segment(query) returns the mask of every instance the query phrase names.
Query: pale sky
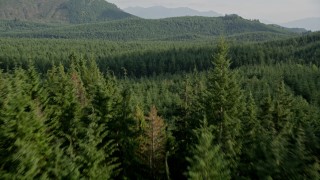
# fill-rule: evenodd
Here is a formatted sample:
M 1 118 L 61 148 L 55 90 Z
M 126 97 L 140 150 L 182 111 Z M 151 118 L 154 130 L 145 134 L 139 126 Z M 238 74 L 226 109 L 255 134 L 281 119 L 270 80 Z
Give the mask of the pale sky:
M 115 4 L 119 7 L 122 8 L 138 6 L 144 7 L 157 6 L 159 5 L 171 8 L 176 7 L 189 7 L 196 10 L 205 11 L 212 10 L 217 12 L 221 14 L 237 14 L 245 18 L 252 19 L 257 19 L 266 20 L 270 21 L 274 23 L 282 23 L 294 20 L 301 19 L 309 17 L 320 17 L 320 0 L 107 0 L 107 1 Z

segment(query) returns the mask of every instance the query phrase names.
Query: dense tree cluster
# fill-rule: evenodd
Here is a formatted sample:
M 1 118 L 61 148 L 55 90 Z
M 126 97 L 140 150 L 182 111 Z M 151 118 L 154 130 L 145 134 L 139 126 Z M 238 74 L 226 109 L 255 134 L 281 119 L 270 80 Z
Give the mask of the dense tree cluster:
M 320 70 L 317 64 L 310 63 L 308 54 L 298 53 L 305 47 L 290 51 L 291 55 L 303 56 L 304 60 L 300 63 L 285 60 L 281 63 L 266 63 L 270 59 L 265 58 L 265 64 L 261 62 L 246 63 L 232 62 L 237 55 L 233 46 L 229 48 L 222 40 L 211 54 L 214 54 L 208 71 L 196 71 L 172 75 L 164 74 L 136 79 L 126 75 L 135 68 L 132 64 L 123 70 L 124 78 L 118 80 L 112 72 L 113 68 L 105 71 L 90 57 L 80 57 L 77 53 L 69 54 L 66 61 L 62 63 L 54 63 L 55 58 L 51 59 L 52 64 L 41 70 L 37 63 L 23 62 L 22 66 L 9 63 L 15 55 L 7 56 L 7 61 L 3 61 L 0 77 L 0 179 L 7 179 L 230 179 L 319 179 L 320 165 L 320 115 L 319 106 Z M 267 52 L 268 44 L 246 45 Z M 242 59 L 255 59 L 255 50 Z M 289 54 L 277 58 L 291 58 Z M 13 52 L 18 52 L 16 48 L 11 48 Z M 285 45 L 276 46 L 285 49 Z M 27 58 L 22 54 L 18 54 L 22 57 Z M 277 54 L 272 51 L 270 55 Z
M 0 21 L 0 30 L 3 29 L 3 33 L 0 33 L 0 37 L 39 38 L 66 39 L 101 39 L 115 41 L 158 40 L 185 41 L 203 40 L 214 39 L 222 35 L 236 40 L 257 41 L 262 41 L 289 37 L 293 37 L 299 35 L 295 30 L 283 28 L 278 26 L 266 25 L 257 21 L 246 20 L 237 15 L 221 17 L 179 17 L 153 20 L 134 17 L 110 5 L 105 5 L 106 2 L 102 0 L 96 0 L 92 2 L 88 2 L 88 0 L 69 0 L 61 6 L 68 12 L 69 16 L 64 18 L 69 18 L 71 23 L 80 23 L 75 25 L 65 24 L 43 24 L 15 21 Z M 103 20 L 108 20 L 111 19 L 121 19 L 103 22 L 96 22 Z
M 69 54 L 82 54 L 83 58 L 90 59 L 95 59 L 100 70 L 103 72 L 110 70 L 117 76 L 123 76 L 125 69 L 128 77 L 141 77 L 158 75 L 163 74 L 173 74 L 185 72 L 191 72 L 195 69 L 200 71 L 207 70 L 212 66 L 210 61 L 212 56 L 218 50 L 213 46 L 214 42 L 161 42 L 155 41 L 147 42 L 143 41 L 131 42 L 115 42 L 96 40 L 89 41 L 79 40 L 63 40 L 41 39 L 0 39 L 0 67 L 5 70 L 11 69 L 17 65 L 26 67 L 29 60 L 33 61 L 38 71 L 45 73 L 51 68 L 53 63 L 61 63 L 65 68 L 69 68 L 70 62 Z M 262 43 L 240 43 L 234 42 L 230 47 L 230 56 L 232 60 L 231 68 L 254 65 L 272 65 L 282 63 L 290 63 L 311 64 L 319 65 L 318 59 L 320 58 L 319 46 L 320 33 L 312 33 L 312 34 L 286 40 L 281 40 Z

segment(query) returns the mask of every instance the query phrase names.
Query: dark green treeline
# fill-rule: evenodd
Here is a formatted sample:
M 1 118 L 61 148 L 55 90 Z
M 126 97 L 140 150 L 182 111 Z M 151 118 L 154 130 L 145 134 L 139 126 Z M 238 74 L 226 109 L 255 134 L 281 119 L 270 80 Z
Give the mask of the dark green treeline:
M 212 55 L 218 50 L 215 47 L 215 42 L 195 41 L 182 41 L 178 42 L 158 41 L 143 41 L 119 42 L 96 40 L 74 40 L 52 39 L 32 39 L 4 38 L 0 40 L 0 67 L 5 70 L 14 68 L 15 66 L 20 65 L 25 68 L 30 60 L 34 63 L 37 70 L 44 74 L 52 68 L 52 64 L 61 63 L 67 70 L 70 65 L 70 55 L 73 54 L 79 56 L 80 53 L 84 59 L 95 59 L 99 68 L 103 72 L 110 71 L 118 77 L 123 76 L 125 69 L 128 77 L 150 77 L 156 75 L 191 72 L 195 69 L 201 71 L 208 70 L 211 66 Z M 320 33 L 317 32 L 289 39 L 258 43 L 233 42 L 230 46 L 229 54 L 232 59 L 231 68 L 235 68 L 250 65 L 273 65 L 279 63 L 289 63 L 314 64 L 319 66 L 320 50 Z
M 17 66 L 11 70 L 5 68 L 0 75 L 0 179 L 188 179 L 319 179 L 320 135 L 320 92 L 320 71 L 317 65 L 291 63 L 242 66 L 232 70 L 229 47 L 223 41 L 214 49 L 211 68 L 207 71 L 176 75 L 166 75 L 136 80 L 126 77 L 120 80 L 111 73 L 102 73 L 95 61 L 75 55 L 69 55 L 69 65 L 51 65 L 45 73 L 39 73 L 37 64 L 28 63 L 25 69 Z

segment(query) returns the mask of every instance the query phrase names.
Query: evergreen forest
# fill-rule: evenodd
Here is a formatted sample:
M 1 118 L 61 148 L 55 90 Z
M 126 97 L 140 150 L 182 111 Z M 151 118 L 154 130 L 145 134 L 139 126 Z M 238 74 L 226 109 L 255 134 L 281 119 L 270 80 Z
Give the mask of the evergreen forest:
M 310 32 L 262 24 L 256 20 L 247 20 L 235 15 L 215 18 L 189 17 L 147 20 L 116 13 L 125 19 L 98 22 L 95 13 L 92 20 L 76 16 L 71 19 L 73 24 L 56 24 L 16 20 L 0 20 L 0 179 L 86 179 L 181 180 L 276 179 L 318 180 L 320 176 L 320 32 Z M 92 0 L 96 3 L 104 2 Z

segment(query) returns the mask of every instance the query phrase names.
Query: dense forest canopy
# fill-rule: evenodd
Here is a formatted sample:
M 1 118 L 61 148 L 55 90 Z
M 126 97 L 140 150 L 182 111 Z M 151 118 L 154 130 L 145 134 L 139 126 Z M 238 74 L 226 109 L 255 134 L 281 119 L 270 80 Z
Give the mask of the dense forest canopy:
M 128 19 L 113 5 L 101 0 L 65 1 L 54 1 L 36 0 L 40 12 L 41 3 L 67 3 L 73 8 L 78 8 L 87 15 L 73 14 L 71 23 L 80 24 L 31 22 L 17 19 L 0 21 L 0 179 L 196 179 L 320 179 L 320 32 L 304 32 L 272 25 L 265 25 L 255 20 L 247 20 L 235 15 L 215 18 L 193 17 L 172 18 L 157 20 L 146 20 L 133 17 Z M 35 6 L 29 1 L 0 1 L 1 9 L 11 3 L 22 2 L 25 8 Z M 114 9 L 103 15 L 122 20 L 111 20 L 99 15 L 109 8 Z
M 315 179 L 319 178 L 319 143 L 320 71 L 315 58 L 319 49 L 319 41 L 316 34 L 287 40 L 245 45 L 233 44 L 229 49 L 225 43 L 202 44 L 203 49 L 189 52 L 193 46 L 189 44 L 161 43 L 157 44 L 159 52 L 154 57 L 170 58 L 170 49 L 175 49 L 176 57 L 205 53 L 201 58 L 208 60 L 208 67 L 197 70 L 198 61 L 186 68 L 182 66 L 177 70 L 164 66 L 164 72 L 158 71 L 138 75 L 131 72 L 136 68 L 140 70 L 149 59 L 144 54 L 150 52 L 150 43 L 110 43 L 106 48 L 110 53 L 108 58 L 102 61 L 93 56 L 82 54 L 84 49 L 91 49 L 86 42 L 78 41 L 11 39 L 1 39 L 10 49 L 3 50 L 9 56 L 0 58 L 3 69 L 0 77 L 1 113 L 1 155 L 1 177 L 5 179 L 26 177 L 35 178 L 98 178 L 162 179 L 169 178 L 176 179 L 187 178 L 191 179 L 216 178 L 229 179 L 237 177 L 256 179 L 272 178 L 277 179 L 290 178 Z M 141 61 L 134 60 L 123 69 L 120 64 L 111 68 L 98 63 L 114 58 L 113 62 L 120 63 L 122 58 L 140 52 Z M 43 48 L 54 48 L 56 52 L 62 52 L 69 43 L 76 44 L 64 54 L 50 55 Z M 256 60 L 261 56 L 254 53 L 257 48 L 269 53 L 263 61 Z M 24 48 L 24 41 L 34 43 L 33 51 Z M 93 48 L 96 56 L 107 51 Z M 241 61 L 232 59 L 241 55 L 247 55 Z M 95 41 L 90 45 L 97 48 L 101 42 Z M 118 50 L 128 48 L 122 56 Z M 40 64 L 46 62 L 44 58 L 48 58 L 46 67 Z M 49 47 L 44 46 L 48 41 L 52 42 Z M 282 49 L 286 50 L 285 54 L 277 52 Z M 180 61 L 176 61 L 175 65 L 180 67 Z M 120 73 L 114 73 L 117 66 Z M 115 78 L 116 74 L 120 75 L 121 79 Z M 129 50 L 134 45 L 137 49 Z M 291 42 L 299 42 L 296 46 Z M 158 63 L 153 66 L 160 68 Z M 204 49 L 211 46 L 211 50 Z M 145 77 L 137 79 L 140 75 Z
M 166 74 L 172 74 L 184 72 L 191 72 L 195 69 L 200 71 L 208 69 L 211 65 L 211 58 L 215 51 L 215 41 L 193 41 L 189 42 L 155 41 L 141 41 L 119 42 L 96 40 L 65 40 L 61 39 L 57 40 L 47 39 L 22 39 L 2 38 L 0 41 L 0 66 L 4 69 L 11 69 L 17 65 L 21 65 L 25 68 L 29 61 L 32 60 L 40 73 L 46 73 L 49 68 L 54 64 L 62 63 L 66 68 L 70 62 L 70 55 L 75 55 L 84 58 L 95 59 L 101 71 L 105 72 L 109 70 L 119 77 L 123 76 L 124 68 L 130 77 L 139 77 Z M 320 56 L 319 47 L 320 33 L 313 33 L 303 36 L 281 40 L 259 43 L 245 43 L 237 41 L 231 41 L 229 54 L 233 61 L 231 65 L 232 68 L 239 67 L 245 65 L 271 65 L 279 63 L 291 63 L 312 64 L 319 65 L 319 60 Z
M 207 40 L 223 36 L 242 41 L 263 41 L 297 36 L 301 33 L 295 30 L 273 25 L 266 25 L 254 20 L 248 20 L 236 15 L 227 15 L 223 17 L 181 17 L 153 20 L 133 18 L 85 24 L 67 25 L 54 26 L 57 24 L 43 24 L 26 22 L 17 20 L 5 21 L 0 21 L 0 36 L 4 37 L 47 38 L 72 39 L 101 39 L 115 41 L 141 40 L 182 41 Z

